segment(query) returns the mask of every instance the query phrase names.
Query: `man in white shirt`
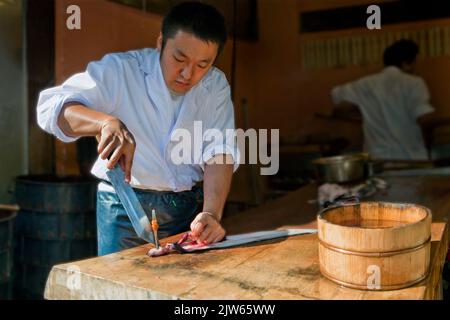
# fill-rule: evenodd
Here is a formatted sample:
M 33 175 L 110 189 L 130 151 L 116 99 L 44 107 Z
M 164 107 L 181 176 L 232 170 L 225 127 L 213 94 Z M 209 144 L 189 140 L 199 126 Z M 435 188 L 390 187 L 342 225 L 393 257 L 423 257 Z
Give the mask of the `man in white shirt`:
M 92 170 L 92 174 L 105 181 L 98 185 L 97 203 L 98 251 L 101 256 L 144 243 L 135 233 L 123 207 L 114 190 L 107 180 L 106 171 L 119 162 L 125 173 L 125 180 L 131 184 L 146 212 L 156 209 L 160 226 L 158 233 L 161 238 L 191 229 L 193 235 L 199 243 L 207 244 L 219 241 L 224 237 L 225 231 L 220 223 L 233 172 L 238 166 L 238 153 L 233 143 L 215 140 L 201 145 L 200 158 L 189 164 L 175 164 L 171 155 L 176 142 L 171 140 L 172 134 L 180 128 L 194 134 L 194 121 L 201 121 L 204 130 L 216 129 L 225 134 L 226 129 L 234 129 L 234 114 L 229 85 L 224 74 L 213 65 L 225 42 L 227 35 L 223 16 L 211 6 L 195 2 L 176 5 L 164 19 L 161 32 L 157 40 L 157 49 L 146 49 L 106 55 L 102 60 L 90 63 L 84 73 L 76 74 L 61 85 L 41 92 L 37 108 L 39 126 L 66 143 L 84 136 L 97 136 L 99 140 L 98 149 L 99 156 Z M 194 185 L 200 180 L 204 180 L 203 191 Z M 197 206 L 204 196 L 203 209 L 198 212 Z
M 352 113 L 358 109 L 362 116 L 364 136 L 364 148 L 373 158 L 395 160 L 428 160 L 428 155 L 423 136 L 421 125 L 426 127 L 430 126 L 429 115 L 434 112 L 434 108 L 430 105 L 428 89 L 424 80 L 417 76 L 413 75 L 416 58 L 419 48 L 415 43 L 409 40 L 400 40 L 386 49 L 383 56 L 385 68 L 379 73 L 364 77 L 358 80 L 333 88 L 331 93 L 333 102 L 336 106 L 333 114 Z

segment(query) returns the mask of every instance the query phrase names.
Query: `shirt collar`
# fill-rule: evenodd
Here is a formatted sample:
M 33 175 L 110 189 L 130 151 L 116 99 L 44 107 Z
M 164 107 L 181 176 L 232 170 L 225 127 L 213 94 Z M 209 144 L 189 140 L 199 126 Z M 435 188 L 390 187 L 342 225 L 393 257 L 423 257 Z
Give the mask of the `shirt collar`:
M 386 72 L 401 72 L 401 69 L 396 66 L 391 65 L 384 68 L 385 73 Z
M 139 62 L 139 66 L 142 71 L 147 75 L 149 75 L 153 77 L 156 77 L 160 71 L 160 52 L 155 49 L 150 48 L 149 50 L 148 48 L 147 54 L 143 54 Z

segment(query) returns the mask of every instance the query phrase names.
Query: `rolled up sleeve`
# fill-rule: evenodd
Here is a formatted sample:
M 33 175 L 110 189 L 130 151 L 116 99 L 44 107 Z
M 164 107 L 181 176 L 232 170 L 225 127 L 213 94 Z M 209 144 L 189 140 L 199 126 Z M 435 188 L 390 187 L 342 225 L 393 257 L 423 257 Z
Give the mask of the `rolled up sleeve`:
M 331 97 L 334 104 L 334 105 L 338 105 L 342 102 L 349 102 L 353 104 L 358 105 L 358 95 L 356 91 L 355 90 L 356 85 L 357 87 L 357 83 L 348 83 L 346 84 L 334 87 L 331 91 Z
M 433 112 L 435 110 L 430 103 L 430 96 L 429 91 L 426 84 L 423 80 L 418 78 L 413 89 L 409 91 L 411 96 L 411 100 L 409 105 L 411 106 L 413 114 L 416 119 L 426 114 Z
M 232 156 L 234 166 L 233 171 L 238 170 L 240 159 L 240 154 L 236 142 L 235 129 L 234 110 L 232 100 L 231 102 L 230 88 L 224 75 L 221 73 L 221 77 L 217 80 L 215 94 L 212 94 L 211 112 L 213 112 L 213 119 L 208 129 L 217 130 L 221 133 L 223 139 L 210 139 L 213 141 L 208 141 L 203 144 L 203 162 L 201 166 L 203 170 L 206 163 L 215 156 L 221 154 L 227 154 Z
M 102 60 L 89 63 L 85 72 L 76 74 L 65 81 L 62 85 L 44 90 L 40 93 L 37 105 L 37 121 L 39 126 L 45 131 L 56 136 L 60 140 L 64 142 L 72 142 L 78 139 L 77 137 L 72 137 L 65 135 L 58 125 L 58 118 L 62 108 L 66 103 L 73 102 L 77 102 L 95 110 L 106 113 L 111 114 L 115 107 L 116 94 L 118 90 L 117 75 L 119 62 L 113 53 L 105 56 Z

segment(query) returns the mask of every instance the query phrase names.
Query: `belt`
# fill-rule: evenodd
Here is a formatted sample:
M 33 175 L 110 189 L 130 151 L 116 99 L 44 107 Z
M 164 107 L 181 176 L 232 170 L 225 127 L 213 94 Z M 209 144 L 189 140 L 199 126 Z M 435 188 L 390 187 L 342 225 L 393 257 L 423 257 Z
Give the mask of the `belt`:
M 191 190 L 189 190 L 177 192 L 169 190 L 166 191 L 162 190 L 143 189 L 141 188 L 132 187 L 134 191 L 140 193 L 144 193 L 149 192 L 147 193 L 166 194 L 180 194 L 184 192 L 191 192 L 196 191 L 201 188 L 200 187 L 196 185 L 194 186 L 193 186 Z M 100 179 L 100 181 L 99 190 L 104 191 L 115 192 L 115 191 L 112 185 L 109 181 L 102 179 Z M 102 183 L 108 187 L 106 188 L 101 188 L 100 186 Z

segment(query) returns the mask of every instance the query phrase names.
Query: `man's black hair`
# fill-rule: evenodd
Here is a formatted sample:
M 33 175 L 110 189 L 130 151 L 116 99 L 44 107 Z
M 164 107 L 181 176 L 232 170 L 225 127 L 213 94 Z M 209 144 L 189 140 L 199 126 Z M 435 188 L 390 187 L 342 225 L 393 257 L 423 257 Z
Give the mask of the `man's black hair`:
M 217 43 L 219 47 L 218 53 L 220 53 L 227 39 L 227 34 L 224 17 L 217 9 L 212 6 L 198 2 L 183 2 L 173 7 L 163 20 L 162 27 L 162 33 L 163 39 L 162 48 L 164 48 L 167 39 L 174 37 L 179 30 L 191 33 L 203 41 Z
M 413 41 L 409 40 L 399 40 L 390 46 L 384 51 L 383 60 L 385 66 L 394 66 L 401 67 L 404 62 L 410 64 L 414 62 L 419 52 L 419 48 L 417 44 Z

